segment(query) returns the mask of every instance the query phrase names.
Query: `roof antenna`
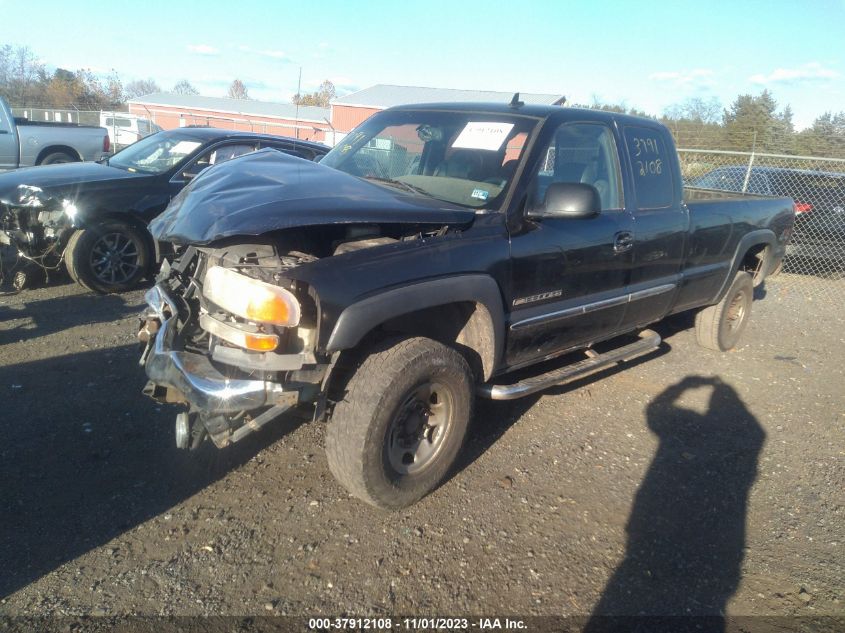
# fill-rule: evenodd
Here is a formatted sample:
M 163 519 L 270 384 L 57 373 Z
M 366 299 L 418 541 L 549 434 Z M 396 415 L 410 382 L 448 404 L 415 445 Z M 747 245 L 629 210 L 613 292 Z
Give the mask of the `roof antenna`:
M 516 108 L 524 106 L 524 102 L 519 99 L 520 92 L 515 92 L 509 105 L 512 108 Z

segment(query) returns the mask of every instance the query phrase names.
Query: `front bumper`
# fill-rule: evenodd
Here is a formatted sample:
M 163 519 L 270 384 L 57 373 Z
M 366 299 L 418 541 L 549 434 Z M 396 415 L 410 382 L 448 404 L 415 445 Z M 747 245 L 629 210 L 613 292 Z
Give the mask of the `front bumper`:
M 283 385 L 271 381 L 227 378 L 216 369 L 206 356 L 174 349 L 177 314 L 176 303 L 161 284 L 157 284 L 144 295 L 150 309 L 145 316 L 157 318 L 161 324 L 159 329 L 150 339 L 141 361 L 150 380 L 154 385 L 170 388 L 178 392 L 194 408 L 209 414 L 237 413 L 269 406 L 292 406 L 298 402 L 298 391 L 284 389 Z

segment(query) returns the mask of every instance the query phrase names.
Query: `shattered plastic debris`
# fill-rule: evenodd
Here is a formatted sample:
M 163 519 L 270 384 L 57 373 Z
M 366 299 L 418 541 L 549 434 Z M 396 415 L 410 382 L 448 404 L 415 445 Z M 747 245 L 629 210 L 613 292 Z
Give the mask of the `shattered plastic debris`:
M 22 184 L 18 186 L 18 204 L 25 207 L 39 207 L 43 206 L 40 194 L 43 194 L 43 190 L 40 187 Z

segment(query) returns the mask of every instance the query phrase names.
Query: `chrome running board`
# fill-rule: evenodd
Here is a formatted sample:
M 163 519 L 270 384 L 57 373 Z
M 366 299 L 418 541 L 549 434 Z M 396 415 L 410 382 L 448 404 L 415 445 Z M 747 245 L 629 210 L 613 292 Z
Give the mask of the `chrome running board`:
M 620 362 L 646 354 L 656 349 L 661 344 L 661 336 L 652 330 L 644 330 L 639 334 L 640 340 L 616 349 L 600 354 L 589 349 L 585 351 L 588 358 L 543 374 L 530 377 L 511 385 L 499 385 L 486 383 L 479 386 L 477 392 L 479 396 L 495 400 L 512 400 L 527 396 L 550 387 L 568 383 Z

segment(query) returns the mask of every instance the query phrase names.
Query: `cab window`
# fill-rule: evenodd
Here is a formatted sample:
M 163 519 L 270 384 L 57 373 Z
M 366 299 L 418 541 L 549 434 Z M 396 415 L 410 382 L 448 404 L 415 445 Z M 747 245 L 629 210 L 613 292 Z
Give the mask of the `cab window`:
M 541 159 L 530 188 L 529 207 L 537 207 L 543 203 L 546 191 L 551 183 L 575 183 L 592 185 L 598 192 L 602 211 L 621 209 L 623 205 L 622 201 L 620 172 L 618 164 L 616 147 L 611 130 L 602 124 L 586 123 L 571 123 L 561 125 L 555 132 L 549 143 L 541 153 Z

